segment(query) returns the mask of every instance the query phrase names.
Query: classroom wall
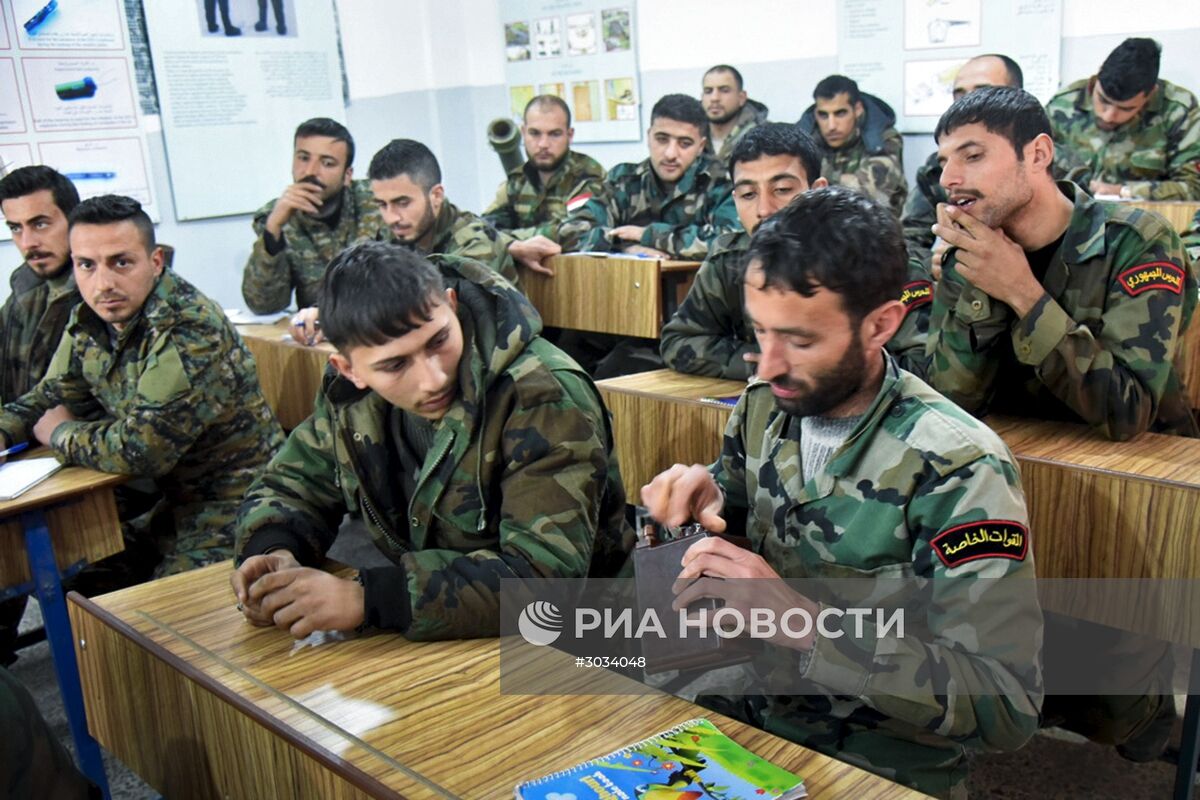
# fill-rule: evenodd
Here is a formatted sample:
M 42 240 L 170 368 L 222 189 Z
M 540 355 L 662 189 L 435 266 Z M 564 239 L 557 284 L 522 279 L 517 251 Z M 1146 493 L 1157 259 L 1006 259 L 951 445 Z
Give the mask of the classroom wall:
M 425 140 L 440 158 L 448 197 L 459 206 L 480 212 L 504 177 L 498 159 L 483 136 L 489 120 L 507 114 L 507 92 L 503 83 L 502 0 L 405 0 L 335 0 L 339 16 L 350 97 L 346 121 L 357 139 L 357 173 L 363 177 L 372 154 L 393 137 Z M 750 96 L 769 105 L 773 120 L 796 120 L 810 101 L 811 85 L 836 69 L 836 0 L 815 0 L 784 4 L 766 0 L 742 0 L 736 25 L 730 25 L 727 0 L 641 0 L 636 21 L 644 122 L 655 98 L 670 92 L 698 93 L 702 70 L 715 63 L 730 62 L 742 70 Z M 1065 83 L 1093 73 L 1110 50 L 1127 35 L 1150 35 L 1164 44 L 1162 76 L 1200 93 L 1200 61 L 1195 60 L 1195 42 L 1200 40 L 1200 3 L 1180 3 L 1175 0 L 1064 0 L 1061 74 Z M 163 215 L 158 238 L 177 247 L 177 271 L 223 305 L 241 308 L 240 280 L 252 239 L 249 215 L 176 223 L 162 138 L 152 117 L 149 139 L 155 182 Z M 645 157 L 645 142 L 622 142 L 580 147 L 607 166 Z M 905 163 L 909 178 L 934 147 L 930 136 L 905 136 Z M 277 162 L 260 166 L 277 174 L 281 190 L 290 180 L 290 153 L 281 153 Z M 21 260 L 11 242 L 0 243 L 0 267 L 16 266 Z M 221 156 L 214 152 L 214 190 L 220 190 Z M 9 292 L 6 280 L 0 286 L 0 299 Z

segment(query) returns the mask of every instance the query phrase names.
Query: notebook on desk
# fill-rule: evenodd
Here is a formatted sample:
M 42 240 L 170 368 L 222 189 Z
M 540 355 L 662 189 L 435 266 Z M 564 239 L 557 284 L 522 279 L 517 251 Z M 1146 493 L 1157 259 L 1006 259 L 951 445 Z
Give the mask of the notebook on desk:
M 578 765 L 570 769 L 518 785 L 514 791 L 515 800 L 595 800 L 599 798 L 627 798 L 631 800 L 698 800 L 702 798 L 722 798 L 726 800 L 797 800 L 808 796 L 801 778 L 757 756 L 732 740 L 707 719 L 694 719 L 620 750 Z
M 55 457 L 27 459 L 0 464 L 0 502 L 12 500 L 18 497 L 59 470 L 63 466 Z

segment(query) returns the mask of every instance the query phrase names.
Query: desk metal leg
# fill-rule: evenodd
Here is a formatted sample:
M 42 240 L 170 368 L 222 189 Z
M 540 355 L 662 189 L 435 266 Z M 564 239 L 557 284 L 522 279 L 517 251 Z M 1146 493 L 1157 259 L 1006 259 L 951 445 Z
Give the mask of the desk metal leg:
M 22 513 L 27 556 L 34 585 L 34 593 L 40 604 L 58 681 L 78 760 L 84 774 L 101 788 L 106 799 L 110 796 L 100 749 L 88 730 L 73 638 L 59 574 L 47 525 L 43 513 L 37 509 Z
M 1194 788 L 1194 781 L 1197 770 L 1197 761 L 1200 756 L 1200 649 L 1195 649 L 1192 653 L 1188 698 L 1186 703 L 1173 800 L 1192 800 Z

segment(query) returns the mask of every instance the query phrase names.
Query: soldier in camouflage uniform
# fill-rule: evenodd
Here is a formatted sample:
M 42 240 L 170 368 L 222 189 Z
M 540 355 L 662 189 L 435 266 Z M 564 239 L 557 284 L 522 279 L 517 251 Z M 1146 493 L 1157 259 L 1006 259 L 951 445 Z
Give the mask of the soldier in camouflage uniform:
M 1160 217 L 1128 207 L 1095 202 L 1075 184 L 1054 181 L 1029 160 L 1054 156 L 1045 113 L 1020 89 L 985 89 L 967 96 L 947 111 L 938 125 L 939 152 L 947 158 L 941 180 L 951 200 L 937 233 L 953 247 L 934 295 L 929 378 L 933 386 L 975 414 L 987 410 L 1085 422 L 1110 439 L 1125 440 L 1147 430 L 1193 436 L 1198 434 L 1180 379 L 1178 345 L 1194 311 L 1198 283 L 1178 237 Z M 966 160 L 976 149 L 954 150 L 972 137 L 990 142 L 985 160 L 1013 162 L 1026 175 L 1020 184 Z M 1019 115 L 1036 132 L 1029 141 L 1018 141 L 1010 122 Z
M 495 228 L 519 240 L 552 233 L 567 216 L 567 206 L 570 201 L 581 203 L 600 193 L 605 175 L 605 169 L 592 158 L 570 149 L 574 131 L 571 125 L 570 110 L 562 99 L 552 95 L 539 95 L 527 103 L 521 130 L 528 161 L 510 172 L 505 183 L 501 185 L 493 202 L 483 214 L 483 219 Z
M 722 64 L 710 68 L 704 75 L 702 85 L 702 101 L 709 121 L 710 134 L 705 144 L 705 153 L 713 157 L 720 163 L 727 166 L 735 146 L 742 136 L 755 127 L 768 121 L 768 106 L 747 97 L 741 73 L 734 67 Z
M 540 337 L 539 315 L 516 289 L 475 262 L 442 257 L 438 270 L 416 252 L 387 243 L 369 243 L 345 251 L 329 269 L 321 308 L 326 334 L 337 348 L 311 418 L 290 434 L 287 444 L 247 495 L 238 519 L 240 565 L 232 583 L 250 621 L 281 626 L 300 638 L 315 629 L 351 629 L 362 624 L 397 630 L 414 640 L 497 636 L 499 579 L 509 577 L 579 577 L 615 573 L 632 545 L 632 532 L 624 520 L 624 497 L 606 409 L 589 377 L 563 353 Z M 346 512 L 362 516 L 375 543 L 394 564 L 360 572 L 356 583 L 298 566 L 320 564 Z
M 1036 593 L 1026 508 L 1015 459 L 996 435 L 896 363 L 882 348 L 905 314 L 896 298 L 906 277 L 904 245 L 898 226 L 885 207 L 838 186 L 806 192 L 757 230 L 750 246 L 745 292 L 762 351 L 756 382 L 741 397 L 725 430 L 722 453 L 712 467 L 676 465 L 641 490 L 652 517 L 671 526 L 693 519 L 715 533 L 744 527 L 750 550 L 708 537 L 687 549 L 675 587 L 677 607 L 706 595 L 719 597 L 747 618 L 752 608 L 819 613 L 814 599 L 777 579 L 886 579 L 871 584 L 872 606 L 890 606 L 886 592 L 904 593 L 920 580 L 930 594 L 925 614 L 911 613 L 907 635 L 884 634 L 870 621 L 859 636 L 845 623 L 842 637 L 781 640 L 756 659 L 752 673 L 759 680 L 741 698 L 700 696 L 698 702 L 732 713 L 759 727 L 937 797 L 964 797 L 968 751 L 1017 750 L 1037 729 L 1042 690 L 1040 659 L 1042 617 Z M 771 693 L 779 669 L 802 679 L 790 694 Z M 1000 534 L 993 538 L 968 540 L 979 530 Z M 738 591 L 742 579 L 753 580 L 753 589 Z
M 0 434 L 7 445 L 34 439 L 49 446 L 67 463 L 154 480 L 165 497 L 170 518 L 150 527 L 166 540 L 155 543 L 166 556 L 156 570 L 165 575 L 232 556 L 234 516 L 243 493 L 283 441 L 282 431 L 261 394 L 252 358 L 220 308 L 177 275 L 163 271 L 163 256 L 155 247 L 151 222 L 136 200 L 108 195 L 84 201 L 72 212 L 70 240 L 77 284 L 85 302 L 75 309 L 45 377 L 36 387 L 0 410 Z
M 931 228 L 936 222 L 936 206 L 947 201 L 945 191 L 940 184 L 941 168 L 936 150 L 916 172 L 914 186 L 910 189 L 904 207 L 901 220 L 912 269 L 921 268 L 930 271 L 935 280 L 940 275 L 941 261 L 930 258 L 936 240 Z M 1010 86 L 1023 89 L 1023 74 L 1019 65 L 1007 56 L 999 54 L 987 54 L 970 59 L 957 71 L 953 85 L 953 98 L 957 100 L 976 89 L 991 86 Z
M 347 128 L 328 118 L 313 118 L 301 124 L 294 134 L 293 181 L 279 197 L 256 211 L 252 224 L 257 237 L 244 271 L 242 294 L 251 311 L 264 314 L 280 311 L 289 305 L 294 290 L 298 307 L 316 306 L 325 266 L 341 250 L 357 241 L 377 238 L 385 228 L 366 181 L 353 181 L 354 142 Z
M 791 124 L 767 123 L 746 134 L 734 150 L 730 165 L 734 181 L 733 198 L 744 230 L 722 234 L 714 243 L 683 303 L 662 330 L 661 353 L 667 366 L 682 372 L 739 380 L 752 377 L 758 352 L 751 326 L 744 313 L 743 263 L 754 229 L 803 191 L 828 185 L 819 174 L 820 156 L 814 141 Z M 921 273 L 907 280 L 901 297 L 906 309 L 905 321 L 887 345 L 904 369 L 923 374 L 932 285 Z
M 1200 105 L 1192 92 L 1159 78 L 1160 47 L 1153 39 L 1131 38 L 1124 41 L 1105 60 L 1098 75 L 1069 85 L 1046 105 L 1056 146 L 1055 173 L 1087 187 L 1091 193 L 1157 200 L 1200 200 Z
M 805 111 L 798 124 L 802 130 L 820 143 L 822 154 L 822 175 L 832 184 L 843 185 L 867 195 L 890 207 L 899 218 L 908 192 L 902 161 L 903 139 L 894 127 L 895 113 L 887 103 L 872 95 L 860 92 L 856 82 L 842 75 L 832 75 L 819 82 L 814 90 L 814 104 Z
M 557 239 L 565 252 L 593 251 L 653 254 L 685 259 L 702 260 L 711 241 L 726 230 L 736 229 L 738 223 L 725 168 L 703 152 L 709 122 L 699 101 L 685 95 L 667 95 L 654 104 L 648 133 L 650 157 L 639 164 L 623 163 L 610 170 L 602 193 L 571 213 L 558 230 Z
M 79 772 L 66 748 L 57 740 L 50 726 L 41 714 L 33 697 L 15 676 L 0 666 L 0 729 L 5 733 L 0 739 L 0 789 L 9 800 L 41 800 L 48 797 L 57 800 L 82 800 L 102 797 L 100 790 Z

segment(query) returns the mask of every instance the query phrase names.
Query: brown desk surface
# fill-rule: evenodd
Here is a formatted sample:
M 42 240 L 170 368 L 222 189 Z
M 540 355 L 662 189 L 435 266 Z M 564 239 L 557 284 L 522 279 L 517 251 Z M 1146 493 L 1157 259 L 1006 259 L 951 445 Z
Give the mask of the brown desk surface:
M 862 771 L 665 694 L 521 696 L 499 692 L 499 643 L 493 639 L 416 644 L 387 633 L 300 649 L 285 632 L 244 623 L 228 586 L 229 564 L 221 564 L 110 594 L 91 602 L 72 594 L 71 615 L 79 640 L 80 669 L 93 735 L 166 796 L 321 797 L 382 796 L 492 798 L 511 797 L 515 784 L 600 756 L 696 716 L 707 716 L 739 742 L 772 761 L 803 776 L 813 797 L 899 798 L 921 796 Z
M 1129 202 L 1129 205 L 1158 213 L 1166 219 L 1178 233 L 1182 233 L 1189 229 L 1197 211 L 1200 210 L 1200 202 L 1194 201 L 1162 201 L 1137 200 Z
M 0 503 L 0 589 L 23 584 L 30 580 L 20 512 L 43 508 L 59 570 L 80 562 L 92 563 L 122 550 L 124 546 L 112 489 L 128 480 L 128 476 L 104 473 L 82 467 L 66 466 L 15 499 Z M 40 447 L 17 458 L 47 457 L 51 452 L 48 448 Z
M 282 338 L 289 328 L 287 319 L 271 325 L 238 325 L 237 328 L 255 358 L 257 375 L 265 398 L 285 430 L 291 430 L 311 415 L 315 398 L 330 354 L 336 351 L 330 344 L 324 342 L 311 348 Z

